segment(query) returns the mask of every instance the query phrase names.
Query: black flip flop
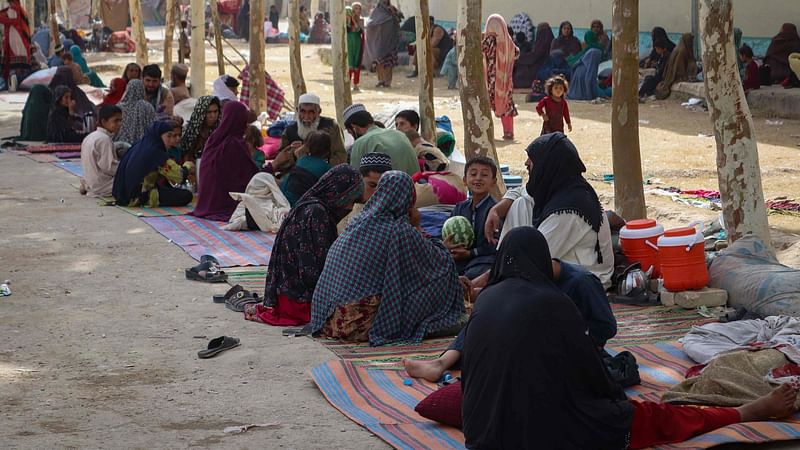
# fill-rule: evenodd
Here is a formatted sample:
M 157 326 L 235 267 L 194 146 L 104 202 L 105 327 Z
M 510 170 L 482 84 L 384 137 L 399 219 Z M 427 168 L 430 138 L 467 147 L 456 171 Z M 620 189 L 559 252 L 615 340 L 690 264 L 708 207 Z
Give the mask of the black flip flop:
M 260 303 L 263 301 L 258 298 L 258 294 L 250 292 L 246 290 L 241 290 L 235 294 L 230 298 L 226 300 L 225 304 L 227 308 L 233 311 L 238 312 L 243 312 L 246 304 Z
M 225 303 L 229 299 L 244 289 L 241 285 L 235 285 L 228 290 L 225 294 L 214 294 L 212 298 L 213 298 L 214 303 Z
M 185 270 L 185 277 L 190 280 L 201 281 L 211 283 L 227 282 L 227 275 L 224 271 L 220 270 L 219 264 L 211 260 L 207 260 L 191 268 Z
M 297 337 L 301 337 L 311 335 L 311 324 L 306 325 L 301 327 L 295 327 L 285 328 L 282 332 L 282 336 Z
M 224 336 L 220 336 L 220 337 L 212 339 L 209 343 L 207 348 L 198 352 L 198 358 L 205 359 L 213 357 L 222 352 L 239 346 L 241 341 L 237 338 Z

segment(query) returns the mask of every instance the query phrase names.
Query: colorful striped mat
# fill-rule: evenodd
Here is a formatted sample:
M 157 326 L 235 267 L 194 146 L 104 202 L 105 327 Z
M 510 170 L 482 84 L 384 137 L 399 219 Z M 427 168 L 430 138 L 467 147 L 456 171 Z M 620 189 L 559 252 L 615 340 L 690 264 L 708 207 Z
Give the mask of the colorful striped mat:
M 194 209 L 194 205 L 179 207 L 158 207 L 154 208 L 134 207 L 126 207 L 115 205 L 120 209 L 137 217 L 161 217 L 172 216 L 187 215 Z
M 163 217 L 143 217 L 142 220 L 172 242 L 180 247 L 191 256 L 199 261 L 200 256 L 208 254 L 213 255 L 219 260 L 222 267 L 251 266 L 267 266 L 275 235 L 258 231 L 236 232 L 222 230 L 224 223 L 207 220 L 186 215 Z
M 66 152 L 57 152 L 53 154 L 58 158 L 63 160 L 72 159 L 80 159 L 81 157 L 81 153 L 80 151 L 74 152 L 76 151 L 70 151 Z
M 267 266 L 252 266 L 250 267 L 242 267 L 228 268 L 225 271 L 228 276 L 228 282 L 231 286 L 240 285 L 245 289 L 250 291 L 259 293 L 259 295 L 263 294 L 265 287 L 265 282 L 267 270 Z
M 684 336 L 692 326 L 698 326 L 715 321 L 701 316 L 695 310 L 688 310 L 678 307 L 642 307 L 611 304 L 618 323 L 618 334 L 608 344 L 609 346 L 630 345 L 663 341 L 676 340 Z M 321 339 L 320 342 L 340 358 L 351 362 L 356 365 L 369 365 L 396 370 L 402 369 L 401 360 L 407 358 L 435 359 L 452 343 L 452 338 L 426 340 L 419 344 L 400 344 L 377 347 L 371 347 L 365 343 L 355 343 Z M 263 292 L 263 277 L 261 288 Z
M 434 384 L 414 379 L 411 386 L 403 385 L 408 376 L 403 370 L 388 370 L 373 366 L 361 366 L 345 360 L 333 360 L 313 368 L 311 376 L 328 401 L 343 414 L 398 449 L 463 449 L 463 435 L 459 430 L 424 419 L 413 410 L 416 404 L 437 388 Z M 627 390 L 629 397 L 642 400 L 657 400 L 668 387 L 681 381 L 686 370 L 694 364 L 683 352 L 676 341 L 653 344 L 616 347 L 613 351 L 628 350 L 635 354 L 639 363 L 642 385 Z M 682 443 L 656 447 L 660 449 L 703 449 L 726 443 L 756 443 L 800 439 L 800 413 L 783 422 L 758 422 L 732 425 L 694 438 Z
M 12 150 L 12 152 L 19 155 L 40 163 L 51 163 L 60 161 L 61 160 L 54 155 L 49 153 L 29 153 L 23 150 Z
M 55 166 L 65 170 L 70 173 L 78 177 L 82 178 L 84 174 L 82 165 L 80 161 L 60 161 L 56 162 L 52 162 Z

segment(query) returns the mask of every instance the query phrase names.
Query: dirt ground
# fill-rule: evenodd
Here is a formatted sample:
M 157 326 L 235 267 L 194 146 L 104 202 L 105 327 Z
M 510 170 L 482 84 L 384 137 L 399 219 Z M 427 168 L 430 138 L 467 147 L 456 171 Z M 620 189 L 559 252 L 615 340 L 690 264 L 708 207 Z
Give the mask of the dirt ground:
M 61 169 L 6 152 L 0 154 L 0 280 L 11 279 L 12 296 L 0 299 L 0 338 L 6 343 L 0 354 L 0 441 L 5 448 L 173 448 L 198 447 L 231 448 L 384 448 L 385 444 L 332 408 L 312 383 L 308 370 L 334 356 L 311 339 L 281 337 L 280 329 L 249 322 L 211 301 L 211 294 L 224 292 L 227 285 L 214 286 L 185 280 L 182 271 L 195 261 L 137 218 L 115 208 L 100 207 L 70 186 L 77 179 Z M 716 189 L 714 140 L 697 134 L 712 132 L 707 114 L 684 110 L 676 100 L 643 105 L 640 111 L 642 154 L 645 176 L 681 188 Z M 764 117 L 755 117 L 766 197 L 799 197 L 797 179 L 798 121 L 784 120 L 782 126 L 768 126 Z M 611 173 L 610 104 L 572 103 L 573 138 L 592 175 Z M 361 92 L 353 96 L 374 111 L 398 102 L 414 102 L 417 84 L 398 69 L 393 89 L 374 90 L 375 76 L 364 73 Z M 519 103 L 515 143 L 498 143 L 500 159 L 521 174 L 525 147 L 539 132 L 541 125 L 530 104 Z M 334 116 L 331 68 L 320 63 L 315 46 L 304 46 L 303 51 L 307 86 L 322 97 L 324 112 Z M 649 213 L 670 225 L 714 217 L 717 213 L 680 205 L 648 195 Z M 447 91 L 444 80 L 436 79 L 436 115 L 447 114 L 460 130 L 461 116 L 456 91 Z M 213 337 L 228 334 L 242 339 L 242 346 L 210 360 L 199 360 L 195 354 Z M 290 87 L 286 45 L 267 46 L 267 68 L 282 86 Z M 772 216 L 776 246 L 782 249 L 797 241 L 800 222 L 794 217 Z M 101 77 L 117 76 L 128 59 L 112 55 L 89 55 L 89 63 L 102 64 Z M 19 126 L 19 110 L 0 111 L 0 136 L 14 135 Z M 237 435 L 222 434 L 226 426 L 274 422 L 278 425 Z M 208 84 L 217 76 L 213 53 L 208 50 Z M 608 204 L 612 198 L 612 186 L 594 183 Z M 161 61 L 160 52 L 150 52 L 151 61 Z

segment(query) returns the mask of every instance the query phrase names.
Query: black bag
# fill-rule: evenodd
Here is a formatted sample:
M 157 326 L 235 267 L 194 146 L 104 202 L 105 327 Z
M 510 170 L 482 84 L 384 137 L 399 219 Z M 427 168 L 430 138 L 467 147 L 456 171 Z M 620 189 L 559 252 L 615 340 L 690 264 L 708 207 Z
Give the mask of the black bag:
M 603 360 L 607 370 L 612 379 L 623 388 L 640 384 L 640 379 L 637 362 L 633 354 L 628 351 L 623 351 L 612 357 L 604 352 L 603 356 Z
M 773 85 L 771 75 L 771 68 L 769 64 L 763 64 L 759 66 L 758 73 L 761 86 L 768 86 Z

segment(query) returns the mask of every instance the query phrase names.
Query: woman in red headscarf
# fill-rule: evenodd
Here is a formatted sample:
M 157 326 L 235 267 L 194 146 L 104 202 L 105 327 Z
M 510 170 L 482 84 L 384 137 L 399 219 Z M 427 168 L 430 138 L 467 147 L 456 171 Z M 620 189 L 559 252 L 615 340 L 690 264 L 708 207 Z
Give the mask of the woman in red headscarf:
M 0 23 L 4 26 L 3 49 L 3 75 L 7 80 L 11 69 L 30 69 L 30 44 L 31 36 L 29 28 L 27 15 L 20 3 L 20 0 L 9 0 L 9 7 L 0 10 Z

